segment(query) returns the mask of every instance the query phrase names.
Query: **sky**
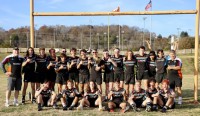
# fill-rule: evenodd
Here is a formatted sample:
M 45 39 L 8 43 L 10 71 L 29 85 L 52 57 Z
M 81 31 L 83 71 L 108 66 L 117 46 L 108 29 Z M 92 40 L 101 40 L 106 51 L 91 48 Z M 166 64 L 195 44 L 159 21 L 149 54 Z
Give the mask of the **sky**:
M 106 11 L 108 12 L 113 10 L 120 6 L 121 12 L 132 11 L 144 11 L 147 4 L 148 4 L 149 0 L 34 0 L 35 5 L 34 6 L 34 11 L 37 12 L 95 12 Z M 151 31 L 156 33 L 156 35 L 160 34 L 165 37 L 167 37 L 172 34 L 178 35 L 177 34 L 182 31 L 187 31 L 190 36 L 194 36 L 195 22 L 195 14 L 190 14 L 188 15 L 153 15 L 152 17 L 148 15 L 110 16 L 110 24 L 134 26 L 147 29 Z M 2 0 L 0 6 L 0 25 L 3 29 L 8 30 L 12 28 L 17 28 L 23 26 L 30 26 L 30 0 Z M 89 25 L 89 24 L 96 25 L 108 25 L 108 16 L 77 16 L 79 17 L 72 16 L 68 17 L 64 16 L 60 16 L 58 17 L 35 17 L 35 27 L 36 29 L 43 25 L 64 25 L 68 26 Z M 196 0 L 152 0 L 152 11 L 165 10 L 196 10 Z M 147 17 L 145 21 L 145 26 L 143 18 Z M 179 32 L 177 28 L 180 28 Z

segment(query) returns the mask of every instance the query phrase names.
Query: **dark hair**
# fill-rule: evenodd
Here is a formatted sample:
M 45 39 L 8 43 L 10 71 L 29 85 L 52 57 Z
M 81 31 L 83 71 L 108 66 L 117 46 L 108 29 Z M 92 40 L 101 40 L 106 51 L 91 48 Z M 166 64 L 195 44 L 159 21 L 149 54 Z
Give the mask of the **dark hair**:
M 97 85 L 94 81 L 91 81 L 88 83 L 93 82 L 94 84 L 94 90 L 98 90 Z M 92 91 L 91 90 L 89 85 L 88 91 Z
M 174 50 L 170 50 L 170 53 L 172 53 L 176 54 L 176 51 Z
M 120 49 L 118 48 L 113 49 L 115 50 L 116 49 L 120 51 Z
M 108 49 L 104 49 L 103 52 L 108 52 Z
M 67 58 L 66 54 L 62 53 L 60 55 L 61 59 L 62 57 Z
M 158 49 L 157 52 L 158 55 L 160 53 L 158 52 L 164 53 L 162 49 Z
M 157 81 L 153 78 L 152 78 L 148 80 L 148 85 L 149 87 L 151 82 L 157 83 L 155 82 Z
M 77 51 L 76 48 L 72 48 L 71 47 L 70 52 L 73 51 L 77 52 L 75 51 Z
M 154 60 L 153 58 L 154 61 L 156 59 L 156 55 L 155 51 L 150 51 L 149 54 L 149 59 L 150 57 L 150 56 L 154 56 Z
M 45 48 L 39 48 L 39 51 L 44 50 L 45 52 Z
M 145 47 L 144 46 L 140 46 L 139 49 L 144 49 L 145 51 Z
M 52 49 L 54 52 L 55 50 L 56 49 L 53 48 L 49 49 L 49 53 L 51 53 Z
M 80 49 L 80 54 L 82 52 L 86 53 L 88 52 L 84 49 L 82 49 L 81 51 Z
M 29 55 L 29 49 L 32 49 L 33 51 L 33 56 L 35 56 L 34 48 L 30 47 L 29 47 L 26 52 L 26 57 L 29 57 L 30 53 Z

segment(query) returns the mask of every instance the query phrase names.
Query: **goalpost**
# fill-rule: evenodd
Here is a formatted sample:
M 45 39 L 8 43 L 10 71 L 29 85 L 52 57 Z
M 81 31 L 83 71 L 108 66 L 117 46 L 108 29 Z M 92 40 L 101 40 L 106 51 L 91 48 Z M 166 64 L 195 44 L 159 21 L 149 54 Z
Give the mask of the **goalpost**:
M 194 67 L 194 102 L 197 103 L 198 103 L 198 68 L 199 64 L 198 60 L 199 54 L 198 55 L 199 43 L 199 25 L 200 7 L 200 0 L 196 0 L 196 9 L 194 10 L 178 10 L 160 11 L 140 11 L 122 12 L 34 12 L 34 0 L 30 0 L 30 46 L 33 47 L 34 47 L 34 17 L 37 16 L 101 16 L 118 15 L 166 15 L 183 14 L 196 14 L 195 23 L 195 50 Z

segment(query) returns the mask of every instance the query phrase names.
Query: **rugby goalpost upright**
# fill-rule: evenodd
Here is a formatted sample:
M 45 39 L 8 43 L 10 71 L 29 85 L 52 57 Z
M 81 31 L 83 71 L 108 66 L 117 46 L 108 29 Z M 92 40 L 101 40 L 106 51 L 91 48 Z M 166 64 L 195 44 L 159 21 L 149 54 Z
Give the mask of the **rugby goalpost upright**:
M 195 23 L 195 50 L 194 67 L 194 102 L 197 103 L 198 103 L 198 68 L 199 64 L 198 60 L 199 38 L 199 25 L 200 7 L 200 0 L 196 0 L 196 10 L 178 10 L 160 11 L 139 11 L 121 12 L 34 12 L 34 0 L 30 0 L 30 46 L 33 47 L 34 47 L 34 17 L 37 16 L 97 16 L 122 15 L 166 15 L 183 14 L 196 14 Z

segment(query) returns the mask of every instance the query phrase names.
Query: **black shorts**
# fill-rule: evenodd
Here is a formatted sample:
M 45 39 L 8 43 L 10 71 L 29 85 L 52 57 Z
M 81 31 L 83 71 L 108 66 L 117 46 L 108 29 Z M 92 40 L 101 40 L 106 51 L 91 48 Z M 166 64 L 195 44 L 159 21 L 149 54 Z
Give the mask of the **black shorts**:
M 79 83 L 81 84 L 85 84 L 89 82 L 89 74 L 79 74 Z
M 21 90 L 22 82 L 22 78 L 20 78 L 8 77 L 7 82 L 7 90 L 12 91 L 14 90 L 19 91 Z
M 50 97 L 42 97 L 43 102 L 42 106 L 48 106 L 48 102 L 50 99 Z
M 149 77 L 148 70 L 144 70 L 146 71 L 137 71 L 137 72 L 136 75 L 137 73 L 136 79 L 138 80 L 149 79 Z
M 95 103 L 97 99 L 98 98 L 89 98 L 88 100 L 90 103 L 90 107 L 95 107 L 96 106 Z
M 57 73 L 56 82 L 56 83 L 64 85 L 66 85 L 66 83 L 68 79 L 68 74 Z
M 95 75 L 90 75 L 90 77 L 89 81 L 92 81 L 97 83 L 97 85 L 101 85 L 102 83 L 102 74 L 99 74 Z
M 70 107 L 72 105 L 73 101 L 75 98 L 76 97 L 67 97 L 66 100 L 67 103 L 66 104 L 67 107 Z M 76 102 L 75 107 L 78 106 L 78 102 L 77 104 Z
M 104 73 L 104 81 L 105 83 L 114 82 L 114 73 L 112 72 L 108 73 Z
M 79 76 L 78 72 L 76 73 L 69 73 L 69 79 L 70 81 L 79 82 Z
M 166 80 L 166 73 L 157 73 L 155 77 L 157 83 L 161 83 L 165 78 Z
M 56 74 L 57 73 L 48 71 L 47 74 L 46 79 L 45 80 L 53 82 L 57 81 L 56 80 Z
M 120 73 L 114 73 L 114 81 L 118 80 L 123 81 L 124 81 L 124 73 L 122 72 Z
M 161 97 L 161 98 L 163 102 L 164 106 L 167 102 L 169 100 L 167 99 L 162 96 Z M 169 109 L 174 109 L 175 107 L 175 102 L 174 102 L 171 108 Z
M 138 99 L 134 100 L 134 101 L 136 105 L 136 107 L 139 107 L 137 108 L 142 107 L 142 103 L 145 101 L 142 99 Z
M 127 84 L 135 84 L 135 75 L 133 74 L 126 74 L 125 72 L 124 77 L 124 83 Z
M 37 80 L 37 78 L 35 72 L 25 72 L 24 75 L 24 82 L 36 82 Z
M 182 79 L 177 75 L 168 75 L 169 83 L 169 85 L 171 89 L 175 89 L 175 87 L 182 87 Z
M 36 72 L 36 79 L 37 77 L 36 82 L 38 83 L 42 83 L 40 84 L 44 83 L 46 76 L 46 72 Z

